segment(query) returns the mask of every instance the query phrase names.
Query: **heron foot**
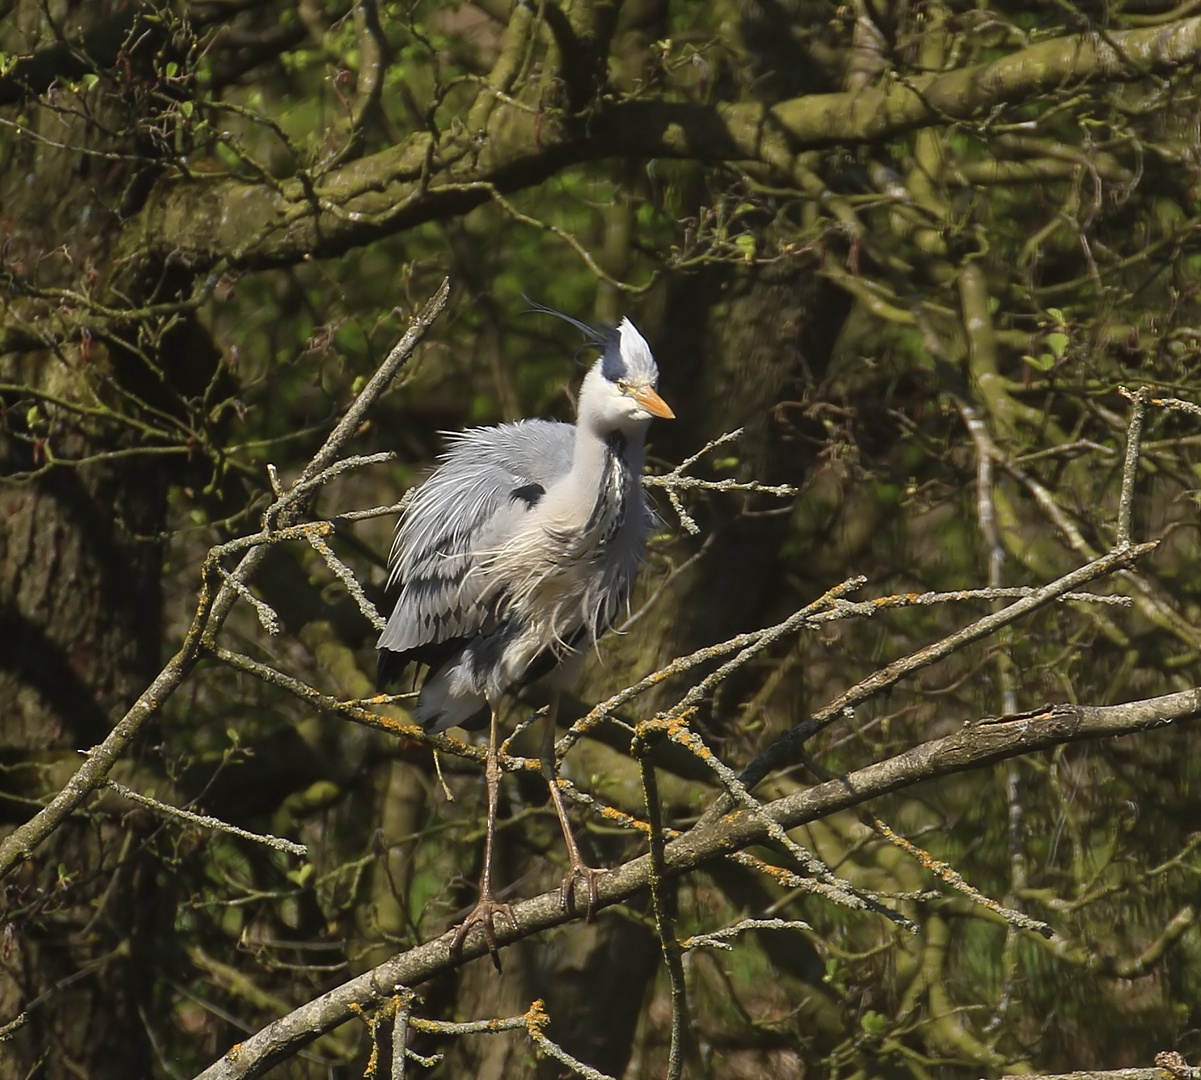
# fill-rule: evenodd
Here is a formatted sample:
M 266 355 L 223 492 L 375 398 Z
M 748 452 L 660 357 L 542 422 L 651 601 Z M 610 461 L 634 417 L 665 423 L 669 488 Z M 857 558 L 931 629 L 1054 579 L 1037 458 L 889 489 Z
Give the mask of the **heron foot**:
M 594 917 L 598 901 L 597 884 L 601 876 L 609 872 L 608 868 L 596 868 L 589 866 L 581 860 L 573 860 L 560 886 L 560 901 L 563 911 L 572 912 L 574 905 L 574 884 L 577 879 L 581 879 L 585 882 L 588 892 L 588 901 L 586 911 L 586 922 L 591 922 Z
M 491 894 L 482 895 L 475 907 L 456 929 L 450 948 L 451 957 L 457 961 L 460 957 L 463 943 L 471 928 L 477 924 L 482 927 L 489 954 L 498 973 L 503 971 L 498 951 L 498 945 L 494 923 L 497 913 L 503 914 L 513 928 L 517 929 L 517 922 L 512 907 L 509 903 L 496 900 Z

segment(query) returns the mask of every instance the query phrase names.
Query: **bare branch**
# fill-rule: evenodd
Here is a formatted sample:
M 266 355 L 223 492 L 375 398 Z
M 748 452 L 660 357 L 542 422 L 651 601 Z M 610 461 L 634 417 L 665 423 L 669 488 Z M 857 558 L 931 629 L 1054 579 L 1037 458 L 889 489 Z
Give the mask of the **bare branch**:
M 246 582 L 270 549 L 265 542 L 250 549 L 218 590 L 214 591 L 216 580 L 224 574 L 214 548 L 204 560 L 198 606 L 180 649 L 101 743 L 87 752 L 85 762 L 44 809 L 0 840 L 0 879 L 26 859 L 86 797 L 103 785 L 113 767 L 146 722 L 178 688 L 193 669 L 203 646 L 211 647 L 238 595 Z M 376 371 L 288 494 L 271 505 L 264 516 L 263 533 L 297 524 L 307 501 L 294 496 L 299 487 L 307 496 L 307 484 L 333 463 L 368 411 L 416 349 L 426 331 L 446 305 L 450 287 L 446 280 L 412 322 L 409 329 Z
M 1145 1068 L 1129 1068 L 1110 1070 L 1091 1070 L 1054 1074 L 1039 1074 L 1039 1080 L 1201 1080 L 1201 1068 L 1186 1067 L 1180 1070 L 1163 1067 Z M 1029 1075 L 1021 1077 L 1006 1074 L 1000 1080 L 1029 1080 Z
M 375 607 L 366 596 L 353 572 L 336 555 L 324 540 L 315 534 L 309 533 L 306 538 L 346 588 L 367 620 L 376 631 L 382 631 L 386 627 L 386 622 Z
M 1153 399 L 1149 402 L 1159 407 L 1171 410 L 1184 412 L 1194 416 L 1201 417 L 1201 405 L 1185 400 L 1177 398 Z
M 230 824 L 212 816 L 199 814 L 166 804 L 137 792 L 109 778 L 104 785 L 130 801 L 197 826 L 227 833 L 292 854 L 308 858 L 308 846 L 273 835 L 256 833 Z
M 1105 39 L 1089 31 L 1042 40 L 989 62 L 842 93 L 810 94 L 777 103 L 702 104 L 635 97 L 599 110 L 590 120 L 588 141 L 573 139 L 571 130 L 543 129 L 540 116 L 485 89 L 473 109 L 483 109 L 482 124 L 506 137 L 484 140 L 477 155 L 456 153 L 458 134 L 419 131 L 400 144 L 361 159 L 322 178 L 319 189 L 300 176 L 275 184 L 222 178 L 157 188 L 138 219 L 144 249 L 177 251 L 201 267 L 221 258 L 251 267 L 286 264 L 338 254 L 353 246 L 427 222 L 459 215 L 506 192 L 539 183 L 571 161 L 607 156 L 767 163 L 790 169 L 798 150 L 880 141 L 923 125 L 988 116 L 992 109 L 1077 81 L 1124 80 L 1171 72 L 1192 61 L 1201 45 L 1201 17 L 1158 27 L 1114 32 Z M 249 216 L 279 225 L 261 236 L 247 237 L 242 226 Z M 433 176 L 426 169 L 429 161 L 446 162 Z M 205 245 L 189 243 L 191 236 L 204 236 Z
M 766 816 L 787 830 L 880 796 L 940 776 L 988 766 L 1013 757 L 1072 742 L 1120 736 L 1201 718 L 1201 688 L 1114 706 L 1057 705 L 1014 716 L 980 719 L 945 737 L 920 745 L 891 758 L 764 805 Z M 454 935 L 450 930 L 437 939 L 399 955 L 302 1006 L 251 1035 L 201 1073 L 196 1080 L 248 1080 L 257 1077 L 322 1034 L 357 1016 L 365 1008 L 377 1007 L 403 987 L 417 985 L 456 965 L 449 951 Z M 664 874 L 676 875 L 764 840 L 769 833 L 763 818 L 737 812 L 714 822 L 703 823 L 663 847 Z M 503 921 L 496 926 L 496 939 L 501 946 L 570 921 L 575 916 L 563 910 L 558 887 L 514 906 L 515 928 Z M 598 882 L 598 906 L 605 907 L 624 900 L 649 886 L 652 859 L 644 855 L 602 876 Z M 488 948 L 482 931 L 472 930 L 463 943 L 459 963 L 487 955 Z
M 967 644 L 981 639 L 1080 586 L 1130 564 L 1157 548 L 1155 541 L 1107 553 L 998 611 L 989 614 L 933 644 L 889 664 L 864 679 L 819 710 L 808 720 L 796 726 L 759 754 L 743 773 L 740 780 L 751 790 L 767 773 L 790 761 L 806 740 L 842 714 L 886 689 L 908 675 L 956 651 Z
M 692 535 L 699 535 L 701 529 L 684 507 L 680 497 L 681 492 L 699 490 L 721 492 L 763 493 L 783 498 L 797 496 L 798 489 L 790 485 L 768 485 L 753 481 L 738 481 L 731 478 L 715 481 L 685 475 L 685 471 L 709 452 L 740 437 L 744 429 L 738 428 L 718 436 L 667 473 L 659 475 L 647 475 L 642 478 L 643 485 L 648 488 L 658 488 L 665 491 L 682 527 Z
M 275 636 L 280 632 L 281 625 L 279 617 L 267 603 L 254 595 L 246 584 L 223 567 L 217 566 L 218 572 L 227 585 L 254 610 L 262 627 L 268 635 Z M 316 542 L 316 538 L 311 538 L 311 542 Z
M 1049 925 L 1012 908 L 1005 907 L 972 886 L 950 864 L 932 857 L 929 853 L 898 833 L 875 815 L 868 815 L 869 824 L 886 840 L 915 859 L 923 868 L 932 873 L 949 886 L 962 893 L 975 903 L 998 914 L 1014 927 L 1035 932 L 1045 937 L 1051 937 L 1052 931 Z
M 571 728 L 556 744 L 556 758 L 561 759 L 578 739 L 589 730 L 611 716 L 617 708 L 673 675 L 689 670 L 735 651 L 742 651 L 733 663 L 740 665 L 753 657 L 752 648 L 757 651 L 799 629 L 814 616 L 849 592 L 862 586 L 866 579 L 854 576 L 832 588 L 816 600 L 773 627 L 736 636 L 718 645 L 704 647 L 687 656 L 676 660 L 596 706 L 585 716 L 573 724 Z M 702 697 L 714 685 L 726 677 L 727 664 L 696 689 L 695 700 L 685 698 L 677 708 L 685 710 Z
M 689 1014 L 681 947 L 674 930 L 673 911 L 666 894 L 666 878 L 663 855 L 664 847 L 664 834 L 657 780 L 651 750 L 653 741 L 660 731 L 652 731 L 638 736 L 633 748 L 639 764 L 650 832 L 650 867 L 649 882 L 656 928 L 669 977 L 672 1012 L 668 1068 L 668 1080 L 677 1080 L 682 1074 L 686 1052 L 685 1045 L 690 1033 Z
M 1119 504 L 1118 522 L 1115 543 L 1120 549 L 1131 544 L 1133 504 L 1146 404 L 1150 398 L 1150 388 L 1142 387 L 1133 393 L 1122 387 L 1119 392 L 1131 402 Z
M 681 946 L 686 949 L 691 949 L 707 947 L 728 950 L 732 949 L 729 939 L 750 930 L 763 929 L 784 929 L 804 931 L 812 931 L 811 927 L 803 921 L 778 919 L 752 919 L 743 919 L 730 926 L 714 932 L 696 935 L 682 941 Z

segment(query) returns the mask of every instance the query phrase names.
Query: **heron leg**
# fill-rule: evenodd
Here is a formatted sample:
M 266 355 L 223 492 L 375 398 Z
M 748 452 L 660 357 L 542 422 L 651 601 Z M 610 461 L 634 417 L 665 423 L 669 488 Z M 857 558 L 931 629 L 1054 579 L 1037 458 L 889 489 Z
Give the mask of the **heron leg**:
M 586 912 L 586 921 L 591 922 L 597 906 L 597 883 L 600 876 L 608 871 L 604 868 L 595 868 L 588 865 L 581 855 L 570 825 L 563 796 L 558 784 L 554 748 L 559 695 L 556 690 L 552 698 L 545 721 L 540 758 L 543 770 L 562 830 L 570 864 L 560 888 L 560 900 L 562 908 L 567 911 L 572 908 L 574 900 L 574 883 L 577 878 L 583 878 L 588 891 L 588 902 Z
M 494 923 L 497 912 L 502 912 L 515 929 L 517 924 L 511 905 L 496 899 L 492 883 L 492 871 L 499 789 L 501 774 L 498 755 L 498 709 L 493 705 L 491 709 L 489 740 L 485 772 L 488 802 L 483 873 L 480 883 L 477 904 L 456 930 L 450 949 L 452 957 L 458 958 L 467 932 L 477 924 L 481 926 L 493 964 L 498 972 L 502 971 Z

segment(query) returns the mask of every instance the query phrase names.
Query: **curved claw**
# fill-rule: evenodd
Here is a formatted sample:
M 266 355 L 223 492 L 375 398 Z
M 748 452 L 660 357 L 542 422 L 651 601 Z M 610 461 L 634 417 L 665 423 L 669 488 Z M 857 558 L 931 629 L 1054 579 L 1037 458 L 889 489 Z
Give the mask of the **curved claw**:
M 588 902 L 586 910 L 586 922 L 591 922 L 594 917 L 598 901 L 597 883 L 601 875 L 609 872 L 607 868 L 595 868 L 581 862 L 573 862 L 564 877 L 560 887 L 560 901 L 562 909 L 567 912 L 572 912 L 574 904 L 574 883 L 577 878 L 581 878 L 585 881 L 588 892 Z
M 476 906 L 456 929 L 450 948 L 451 957 L 457 961 L 460 957 L 463 943 L 470 929 L 477 924 L 482 926 L 489 954 L 498 973 L 503 971 L 499 955 L 494 920 L 497 913 L 503 913 L 513 928 L 518 928 L 512 907 L 509 903 L 498 901 L 491 897 L 481 897 Z

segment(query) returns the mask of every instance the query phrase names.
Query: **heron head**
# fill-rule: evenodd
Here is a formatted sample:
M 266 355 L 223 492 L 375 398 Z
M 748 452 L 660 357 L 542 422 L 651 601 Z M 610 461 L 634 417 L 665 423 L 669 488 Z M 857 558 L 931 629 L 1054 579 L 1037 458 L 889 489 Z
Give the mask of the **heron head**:
M 674 418 L 674 413 L 657 391 L 658 369 L 648 344 L 627 317 L 606 338 L 604 353 L 593 369 L 600 377 L 596 393 L 603 415 L 619 427 L 625 422 L 646 422 L 653 417 Z

